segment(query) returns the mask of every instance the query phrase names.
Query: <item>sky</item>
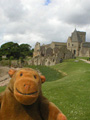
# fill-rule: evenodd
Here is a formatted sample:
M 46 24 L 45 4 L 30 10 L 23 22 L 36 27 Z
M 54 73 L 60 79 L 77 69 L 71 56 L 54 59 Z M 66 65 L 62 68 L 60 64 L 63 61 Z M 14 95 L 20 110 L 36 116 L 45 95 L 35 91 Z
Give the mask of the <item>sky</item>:
M 36 42 L 40 42 L 41 45 L 45 44 L 49 44 L 52 42 L 67 42 L 68 37 L 72 35 L 71 34 L 75 29 L 76 27 L 77 31 L 82 31 L 86 32 L 86 41 L 89 42 L 90 42 L 90 0 L 0 0 L 0 46 L 5 43 L 8 42 L 12 42 L 10 41 L 20 44 L 28 44 L 32 46 L 32 48 L 35 46 Z

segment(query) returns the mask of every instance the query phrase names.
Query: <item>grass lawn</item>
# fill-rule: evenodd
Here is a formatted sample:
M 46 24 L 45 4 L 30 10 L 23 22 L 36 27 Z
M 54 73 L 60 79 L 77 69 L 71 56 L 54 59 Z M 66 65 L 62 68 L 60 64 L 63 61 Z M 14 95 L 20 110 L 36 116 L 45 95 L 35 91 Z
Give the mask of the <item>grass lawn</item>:
M 56 70 L 46 66 L 26 66 L 37 70 L 39 70 L 42 74 L 43 75 L 46 77 L 46 81 L 48 82 L 55 81 L 58 79 L 60 79 L 64 77 L 62 73 L 61 73 Z
M 56 104 L 66 116 L 67 116 L 68 120 L 90 120 L 90 64 L 85 63 L 81 61 L 75 62 L 75 60 L 68 60 L 61 63 L 50 67 L 40 66 L 36 66 L 46 77 L 46 82 L 42 86 L 43 93 L 48 99 Z M 60 71 L 61 71 L 67 74 L 64 78 L 61 73 L 57 72 Z M 2 87 L 0 88 L 1 90 L 2 88 Z M 2 89 L 1 91 L 3 91 Z M 34 66 L 33 67 L 34 69 Z
M 76 60 L 71 60 L 64 62 L 60 64 L 53 66 L 52 67 L 52 68 L 60 70 L 67 73 L 67 76 L 59 80 L 55 81 L 51 83 L 46 83 L 43 87 L 44 93 L 52 102 L 56 103 L 56 104 L 66 115 L 68 119 L 69 120 L 90 120 L 90 64 L 85 63 L 81 61 L 77 62 L 74 61 Z M 46 88 L 47 86 L 47 90 Z

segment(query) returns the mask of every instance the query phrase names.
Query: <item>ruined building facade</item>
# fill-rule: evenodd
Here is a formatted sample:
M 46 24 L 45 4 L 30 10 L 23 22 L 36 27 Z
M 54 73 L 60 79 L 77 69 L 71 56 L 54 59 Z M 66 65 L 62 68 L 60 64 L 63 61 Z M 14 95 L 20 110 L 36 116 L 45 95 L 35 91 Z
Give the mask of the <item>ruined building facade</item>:
M 33 56 L 32 60 L 29 63 L 29 64 L 34 65 L 44 65 L 49 66 L 54 65 L 61 62 L 64 59 L 68 59 L 79 56 L 80 57 L 90 57 L 90 43 L 88 42 L 86 42 L 86 32 L 82 32 L 78 31 L 75 29 L 73 33 L 72 33 L 70 37 L 68 37 L 67 43 L 59 42 L 52 42 L 51 44 L 43 45 L 41 47 L 40 43 L 37 42 L 34 49 Z
M 34 49 L 32 61 L 31 59 L 30 64 L 33 65 L 44 65 L 49 66 L 54 65 L 61 62 L 63 59 L 67 59 L 72 58 L 72 52 L 71 51 L 67 49 L 67 44 L 66 43 L 56 42 L 52 42 L 51 44 L 45 45 L 40 46 L 40 43 L 37 42 Z

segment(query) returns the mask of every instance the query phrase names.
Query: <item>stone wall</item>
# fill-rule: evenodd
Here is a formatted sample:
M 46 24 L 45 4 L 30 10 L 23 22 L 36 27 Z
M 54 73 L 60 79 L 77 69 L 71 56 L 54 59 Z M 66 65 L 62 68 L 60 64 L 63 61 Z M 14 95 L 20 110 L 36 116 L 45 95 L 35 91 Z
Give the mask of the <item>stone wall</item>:
M 27 63 L 30 65 L 42 65 L 51 66 L 57 64 L 61 62 L 61 60 L 71 58 L 73 57 L 71 52 L 65 47 L 67 46 L 63 46 L 61 47 L 60 48 L 60 49 L 55 47 L 54 49 L 50 48 L 46 48 L 48 49 L 46 50 L 44 55 L 40 54 L 42 55 L 33 58 Z
M 80 50 L 79 57 L 90 57 L 90 48 L 81 47 L 83 48 Z
M 41 43 L 37 42 L 34 49 L 33 56 L 33 57 L 40 56 L 41 53 L 40 48 L 40 44 Z

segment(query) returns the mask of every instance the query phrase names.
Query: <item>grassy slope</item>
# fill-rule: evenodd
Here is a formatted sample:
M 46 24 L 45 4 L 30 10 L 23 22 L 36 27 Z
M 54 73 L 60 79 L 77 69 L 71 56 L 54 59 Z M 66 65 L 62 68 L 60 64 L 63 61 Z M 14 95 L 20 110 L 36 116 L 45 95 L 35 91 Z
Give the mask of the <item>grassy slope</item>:
M 54 81 L 58 79 L 60 79 L 64 76 L 59 72 L 58 71 L 46 66 L 27 66 L 29 67 L 40 71 L 42 74 L 43 75 L 46 77 L 47 82 L 50 81 L 48 82 Z
M 80 61 L 79 62 L 75 62 L 72 60 L 71 60 L 67 62 L 64 62 L 60 64 L 53 66 L 54 69 L 57 69 L 67 73 L 67 76 L 59 80 L 53 82 L 45 83 L 43 86 L 44 95 L 48 97 L 50 101 L 54 102 L 66 115 L 68 119 L 69 120 L 90 120 L 90 64 L 85 63 Z

